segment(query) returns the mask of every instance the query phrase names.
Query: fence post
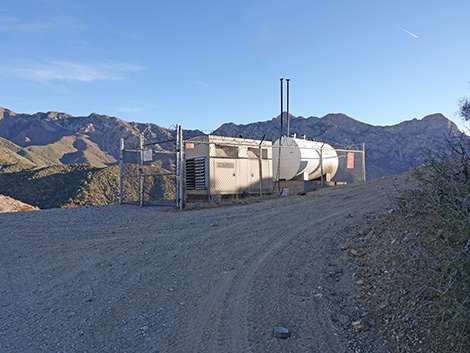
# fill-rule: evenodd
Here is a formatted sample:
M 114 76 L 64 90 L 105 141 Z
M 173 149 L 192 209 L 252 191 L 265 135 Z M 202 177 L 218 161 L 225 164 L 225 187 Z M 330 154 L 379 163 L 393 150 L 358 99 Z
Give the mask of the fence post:
M 365 155 L 365 142 L 363 142 L 362 145 L 363 149 L 362 154 L 362 164 L 363 172 L 362 174 L 363 178 L 363 182 L 366 182 L 366 178 Z
M 178 189 L 179 193 L 178 197 L 179 203 L 179 209 L 183 211 L 184 203 L 184 182 L 183 184 L 184 178 L 183 149 L 184 148 L 183 137 L 183 130 L 181 125 L 178 125 L 178 132 L 179 150 L 178 154 L 179 172 L 179 185 Z
M 143 203 L 144 175 L 144 137 L 143 133 L 141 133 L 140 138 L 140 207 L 143 207 Z
M 263 194 L 263 181 L 262 164 L 262 142 L 261 140 L 259 147 L 259 179 L 260 177 L 259 186 L 260 196 L 264 195 Z
M 119 179 L 119 204 L 121 205 L 123 202 L 123 170 L 124 150 L 124 138 L 121 138 L 120 141 L 120 159 L 119 164 L 120 168 Z
M 266 134 L 265 134 L 259 144 L 259 169 L 260 187 L 260 196 L 264 195 L 263 194 L 263 181 L 262 162 L 262 145 L 264 140 L 266 136 Z
M 278 159 L 276 175 L 277 187 L 278 192 L 281 193 L 280 180 L 280 168 L 281 162 L 282 144 L 282 134 L 280 138 L 279 137 L 278 155 Z
M 180 207 L 180 156 L 180 152 L 181 146 L 180 135 L 179 126 L 177 123 L 175 131 L 176 135 L 176 146 L 175 144 L 176 150 L 176 160 L 175 164 L 176 170 L 175 180 L 176 186 L 175 184 L 176 190 L 176 207 Z
M 322 152 L 324 143 L 320 148 L 320 161 L 321 177 L 321 186 L 323 189 L 324 185 L 323 164 L 323 157 Z

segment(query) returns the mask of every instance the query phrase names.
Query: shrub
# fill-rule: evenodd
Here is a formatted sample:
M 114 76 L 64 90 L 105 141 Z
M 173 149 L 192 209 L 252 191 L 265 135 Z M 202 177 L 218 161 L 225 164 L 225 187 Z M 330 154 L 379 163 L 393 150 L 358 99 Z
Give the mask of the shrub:
M 438 241 L 442 243 L 436 247 L 436 253 L 428 255 L 429 259 L 422 259 L 430 266 L 435 278 L 435 289 L 439 293 L 447 304 L 443 314 L 450 314 L 453 321 L 464 335 L 470 335 L 470 189 L 470 138 L 463 133 L 453 133 L 447 135 L 447 143 L 435 152 L 427 151 L 422 165 L 412 171 L 413 176 L 418 181 L 419 187 L 406 196 L 407 206 L 422 216 L 429 225 L 428 229 L 429 233 L 439 234 Z

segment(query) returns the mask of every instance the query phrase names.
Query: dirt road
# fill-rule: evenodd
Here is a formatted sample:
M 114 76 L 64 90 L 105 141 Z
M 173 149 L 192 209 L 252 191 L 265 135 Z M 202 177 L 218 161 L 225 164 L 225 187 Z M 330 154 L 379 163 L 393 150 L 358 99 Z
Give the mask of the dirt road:
M 396 192 L 392 184 L 404 181 L 391 178 L 366 183 L 320 190 L 310 194 L 241 205 L 183 212 L 131 206 L 111 206 L 45 210 L 36 212 L 0 214 L 0 352 L 327 352 L 366 352 L 368 347 L 361 347 L 351 323 L 366 315 L 357 294 L 355 259 L 349 250 L 359 246 L 352 235 L 389 208 L 390 199 Z M 293 332 L 289 339 L 273 338 L 273 329 L 281 325 Z

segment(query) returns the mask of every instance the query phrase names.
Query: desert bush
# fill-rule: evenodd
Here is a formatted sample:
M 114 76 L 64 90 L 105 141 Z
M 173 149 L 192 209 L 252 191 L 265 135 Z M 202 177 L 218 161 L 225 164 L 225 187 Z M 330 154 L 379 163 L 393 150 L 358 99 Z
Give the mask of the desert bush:
M 406 203 L 410 211 L 422 217 L 428 225 L 428 236 L 438 234 L 439 236 L 435 238 L 440 244 L 434 248 L 435 253 L 428 254 L 426 259 L 422 259 L 430 266 L 429 270 L 433 275 L 435 281 L 432 289 L 437 291 L 446 304 L 442 314 L 450 317 L 464 337 L 470 335 L 470 187 L 470 139 L 465 133 L 452 131 L 446 138 L 446 144 L 435 150 L 426 152 L 422 164 L 411 172 L 418 183 L 419 187 L 409 193 L 406 197 Z

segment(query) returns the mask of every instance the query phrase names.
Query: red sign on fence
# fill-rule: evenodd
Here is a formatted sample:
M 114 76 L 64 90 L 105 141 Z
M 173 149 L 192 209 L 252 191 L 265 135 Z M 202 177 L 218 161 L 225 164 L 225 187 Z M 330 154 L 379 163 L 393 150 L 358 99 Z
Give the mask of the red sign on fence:
M 347 169 L 353 169 L 354 167 L 354 153 L 347 153 Z

